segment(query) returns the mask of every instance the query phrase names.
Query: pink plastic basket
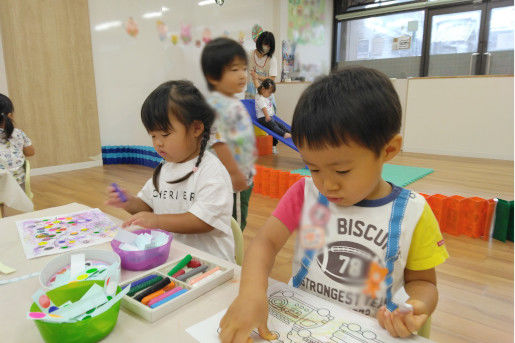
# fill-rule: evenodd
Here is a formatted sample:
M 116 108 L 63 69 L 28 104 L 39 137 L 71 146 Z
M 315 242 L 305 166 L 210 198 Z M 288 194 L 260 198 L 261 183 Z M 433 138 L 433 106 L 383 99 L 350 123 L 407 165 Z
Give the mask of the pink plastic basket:
M 170 251 L 170 246 L 174 236 L 170 233 L 162 230 L 156 230 L 168 234 L 168 240 L 166 244 L 162 246 L 142 251 L 126 251 L 119 248 L 121 242 L 116 240 L 110 241 L 114 252 L 120 256 L 121 262 L 121 267 L 124 269 L 137 271 L 150 269 L 160 265 L 167 261 Z M 136 234 L 146 233 L 150 234 L 152 230 L 148 229 L 139 229 L 132 232 Z

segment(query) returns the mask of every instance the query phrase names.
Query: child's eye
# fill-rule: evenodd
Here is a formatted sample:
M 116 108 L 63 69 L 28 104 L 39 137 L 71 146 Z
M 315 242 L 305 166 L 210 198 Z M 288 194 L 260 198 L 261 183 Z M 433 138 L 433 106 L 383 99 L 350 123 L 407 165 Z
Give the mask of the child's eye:
M 320 171 L 315 169 L 310 169 L 311 173 L 316 173 Z
M 161 135 L 164 137 L 166 137 L 170 135 L 170 133 L 165 133 Z
M 345 170 L 347 171 L 337 171 L 338 174 L 345 174 L 351 171 L 349 170 Z

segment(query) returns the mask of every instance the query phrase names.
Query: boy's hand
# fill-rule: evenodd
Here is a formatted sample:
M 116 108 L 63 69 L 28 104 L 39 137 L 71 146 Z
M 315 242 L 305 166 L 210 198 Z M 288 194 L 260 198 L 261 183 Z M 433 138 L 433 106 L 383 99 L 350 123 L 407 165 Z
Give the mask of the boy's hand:
M 413 312 L 405 313 L 401 313 L 398 309 L 391 313 L 383 306 L 377 311 L 376 317 L 380 325 L 388 331 L 392 337 L 400 337 L 404 338 L 416 333 L 423 325 L 429 316 L 425 310 L 425 304 L 418 300 L 408 300 L 407 303 L 411 304 L 414 308 Z
M 144 228 L 159 228 L 158 217 L 159 216 L 151 212 L 144 211 L 136 214 L 132 216 L 126 221 L 122 224 L 122 228 L 128 227 L 128 226 L 132 225 L 136 225 L 140 226 Z
M 233 187 L 233 191 L 236 192 L 240 192 L 248 189 L 249 187 L 248 182 L 247 184 L 247 179 L 242 173 L 238 171 L 235 175 L 231 175 Z
M 266 296 L 243 296 L 239 295 L 229 308 L 220 322 L 219 336 L 222 343 L 245 343 L 253 341 L 250 336 L 253 329 L 257 327 L 259 334 L 263 339 L 270 340 L 277 339 L 276 335 L 269 331 L 267 326 L 268 310 L 267 300 Z
M 134 198 L 134 196 L 130 195 L 125 189 L 121 188 L 120 187 L 120 191 L 124 194 L 127 199 L 127 201 L 123 202 L 120 197 L 119 193 L 117 192 L 113 186 L 108 186 L 107 189 L 107 199 L 104 204 L 124 209 L 128 209 L 127 208 L 130 202 L 130 200 Z

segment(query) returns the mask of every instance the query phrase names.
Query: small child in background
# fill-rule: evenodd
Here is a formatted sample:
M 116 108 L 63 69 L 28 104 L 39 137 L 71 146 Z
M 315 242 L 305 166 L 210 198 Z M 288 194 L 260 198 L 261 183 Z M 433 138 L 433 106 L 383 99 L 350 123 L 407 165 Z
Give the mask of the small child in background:
M 234 239 L 231 227 L 232 193 L 231 180 L 226 170 L 217 158 L 206 150 L 215 114 L 198 89 L 189 81 L 169 81 L 156 88 L 146 99 L 142 107 L 141 116 L 143 124 L 152 138 L 154 148 L 164 160 L 154 171 L 153 177 L 148 180 L 136 197 L 121 189 L 126 195 L 127 201 L 123 201 L 114 187 L 108 187 L 108 198 L 106 204 L 124 209 L 133 215 L 122 226 L 137 225 L 147 228 L 158 228 L 174 233 L 174 239 L 201 250 L 230 261 L 234 263 Z
M 449 258 L 436 218 L 422 195 L 387 182 L 381 176 L 383 164 L 397 155 L 401 147 L 401 108 L 397 93 L 387 75 L 372 69 L 356 67 L 344 69 L 317 80 L 303 92 L 295 109 L 292 125 L 293 141 L 299 149 L 303 161 L 311 171 L 312 178 L 301 179 L 290 188 L 280 201 L 273 214 L 259 231 L 246 252 L 243 264 L 239 294 L 220 322 L 220 338 L 223 343 L 247 341 L 251 331 L 256 327 L 264 339 L 275 339 L 267 327 L 267 297 L 268 275 L 274 263 L 275 257 L 293 232 L 298 231 L 292 267 L 292 286 L 342 306 L 375 318 L 394 337 L 407 337 L 418 331 L 435 309 L 438 300 L 435 267 Z M 400 312 L 392 297 L 403 288 L 407 292 L 412 311 Z
M 291 138 L 290 130 L 281 123 L 274 120 L 275 112 L 272 100 L 272 96 L 275 92 L 276 88 L 275 83 L 272 79 L 266 78 L 257 89 L 258 93 L 255 100 L 256 115 L 259 123 L 264 126 L 287 139 L 287 138 Z M 273 140 L 273 153 L 277 155 L 277 147 L 278 141 L 275 137 Z
M 0 93 L 0 169 L 7 169 L 15 178 L 22 188 L 24 188 L 25 176 L 25 158 L 35 155 L 35 150 L 31 141 L 23 131 L 14 127 L 13 120 L 14 107 L 12 101 L 6 96 Z
M 234 194 L 234 201 L 233 216 L 238 222 L 242 230 L 245 228 L 249 202 L 253 186 L 253 177 L 255 173 L 254 164 L 257 155 L 253 125 L 249 115 L 244 106 L 235 94 L 242 92 L 246 84 L 247 74 L 247 56 L 242 46 L 235 41 L 227 38 L 218 38 L 209 42 L 202 51 L 201 60 L 202 69 L 211 93 L 208 97 L 208 101 L 215 110 L 217 115 L 213 129 L 210 145 L 231 176 Z

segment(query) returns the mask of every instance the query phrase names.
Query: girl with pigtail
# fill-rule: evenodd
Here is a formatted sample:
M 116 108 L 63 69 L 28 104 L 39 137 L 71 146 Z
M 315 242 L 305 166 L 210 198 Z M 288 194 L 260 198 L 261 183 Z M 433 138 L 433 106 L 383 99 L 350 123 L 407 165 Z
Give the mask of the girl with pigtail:
M 174 239 L 227 260 L 234 262 L 234 240 L 231 228 L 231 218 L 233 203 L 231 178 L 225 168 L 215 156 L 206 149 L 215 115 L 200 92 L 190 81 L 168 81 L 158 87 L 146 98 L 141 111 L 141 118 L 144 126 L 152 138 L 154 148 L 164 160 L 156 167 L 152 178 L 147 181 L 137 196 L 130 195 L 122 188 L 127 201 L 122 201 L 120 194 L 112 187 L 108 188 L 107 204 L 124 209 L 132 215 L 122 226 L 137 225 L 149 229 L 157 228 L 174 233 Z

